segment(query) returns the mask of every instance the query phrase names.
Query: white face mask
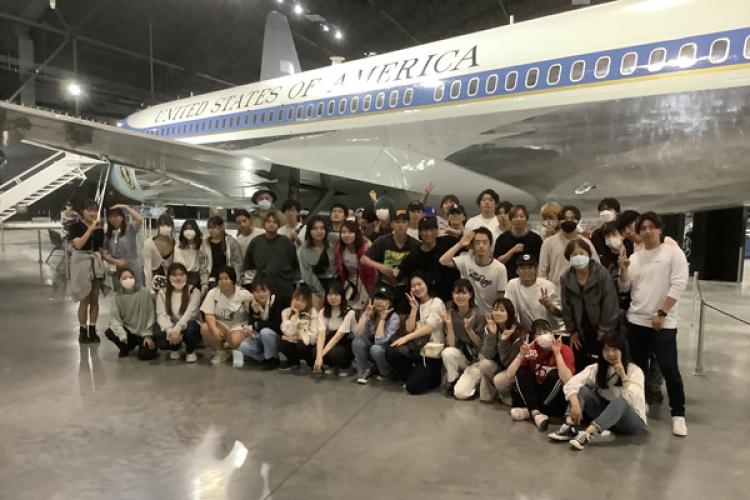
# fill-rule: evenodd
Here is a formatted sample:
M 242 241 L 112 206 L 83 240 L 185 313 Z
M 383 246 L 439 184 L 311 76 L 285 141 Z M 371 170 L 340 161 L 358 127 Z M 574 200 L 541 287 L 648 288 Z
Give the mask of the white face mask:
M 262 199 L 264 200 L 260 200 L 257 204 L 258 208 L 262 210 L 268 210 L 272 207 L 272 203 L 271 201 L 267 199 Z
M 552 345 L 554 338 L 551 333 L 543 333 L 545 334 L 536 335 L 535 340 L 536 345 L 537 345 L 543 349 L 550 349 Z
M 590 259 L 587 255 L 576 255 L 570 257 L 570 262 L 571 266 L 577 269 L 581 269 L 585 268 L 588 264 Z
M 172 227 L 164 225 L 160 226 L 158 231 L 160 236 L 171 236 L 173 231 Z
M 605 239 L 605 242 L 608 247 L 612 250 L 616 252 L 619 251 L 622 243 L 622 239 L 618 237 L 611 237 L 613 238 L 609 238 Z
M 120 283 L 124 290 L 132 290 L 135 285 L 135 279 L 133 278 L 125 278 L 127 279 L 120 280 Z
M 610 222 L 614 220 L 616 216 L 616 213 L 612 210 L 602 210 L 599 215 L 602 222 L 606 223 Z
M 196 236 L 196 232 L 194 230 L 190 229 L 185 229 L 187 230 L 183 231 L 183 235 L 188 241 L 192 241 L 195 237 Z
M 377 219 L 381 221 L 386 221 L 384 220 L 388 219 L 390 213 L 388 209 L 384 208 L 379 208 L 381 209 L 377 209 L 375 214 L 376 214 Z
M 182 290 L 184 288 L 185 284 L 184 282 L 177 282 L 176 280 L 170 279 L 170 283 L 173 289 L 177 290 L 178 291 Z

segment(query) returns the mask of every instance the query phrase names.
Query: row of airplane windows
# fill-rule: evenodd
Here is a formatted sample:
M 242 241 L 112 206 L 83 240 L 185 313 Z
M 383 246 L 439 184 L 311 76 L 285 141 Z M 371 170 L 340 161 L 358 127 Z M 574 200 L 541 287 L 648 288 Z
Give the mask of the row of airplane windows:
M 327 109 L 328 117 L 335 114 L 337 107 L 339 115 L 348 112 L 355 113 L 359 111 L 368 112 L 373 108 L 374 99 L 374 110 L 382 110 L 386 103 L 386 92 L 379 92 L 374 97 L 370 94 L 339 99 L 338 105 L 335 100 L 328 101 L 327 106 L 322 102 L 283 109 L 227 118 L 222 118 L 147 131 L 150 135 L 167 136 L 198 132 L 207 132 L 232 128 L 254 126 L 283 121 L 285 116 L 287 121 L 294 121 L 322 117 Z M 713 41 L 710 47 L 708 60 L 712 64 L 721 64 L 729 58 L 730 42 L 729 38 L 721 38 Z M 675 63 L 682 68 L 689 68 L 697 62 L 698 44 L 690 42 L 681 46 Z M 649 72 L 659 72 L 667 66 L 667 48 L 659 47 L 650 52 L 646 66 Z M 639 61 L 637 52 L 627 52 L 620 60 L 619 74 L 623 76 L 630 76 L 636 71 Z M 602 56 L 595 61 L 593 74 L 595 78 L 600 80 L 610 76 L 612 61 L 611 56 Z M 583 60 L 575 60 L 570 68 L 569 76 L 570 82 L 577 83 L 584 79 L 587 63 Z M 563 72 L 563 64 L 553 64 L 547 69 L 546 82 L 549 86 L 557 85 L 561 80 Z M 524 80 L 524 90 L 535 89 L 539 83 L 540 69 L 534 67 L 527 69 Z M 519 71 L 510 71 L 505 75 L 504 88 L 506 92 L 518 91 Z M 485 94 L 494 94 L 498 87 L 500 77 L 496 74 L 491 74 L 485 80 Z M 480 77 L 474 77 L 467 82 L 467 97 L 473 97 L 478 94 L 480 86 Z M 458 79 L 450 83 L 449 96 L 453 101 L 461 96 L 462 81 Z M 441 83 L 434 88 L 433 100 L 438 103 L 445 98 L 445 84 Z M 388 96 L 388 107 L 393 108 L 399 104 L 400 90 L 392 90 Z M 411 87 L 403 91 L 402 105 L 409 106 L 413 102 L 414 91 Z M 750 60 L 750 35 L 744 42 L 744 57 Z

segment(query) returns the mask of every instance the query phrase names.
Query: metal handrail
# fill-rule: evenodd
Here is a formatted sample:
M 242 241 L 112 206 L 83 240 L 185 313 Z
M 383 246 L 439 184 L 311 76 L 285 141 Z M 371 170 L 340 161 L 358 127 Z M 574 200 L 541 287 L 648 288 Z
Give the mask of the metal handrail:
M 10 188 L 20 184 L 26 179 L 39 172 L 45 168 L 65 157 L 65 152 L 59 151 L 58 152 L 36 164 L 15 177 L 0 185 L 0 191 L 5 191 Z

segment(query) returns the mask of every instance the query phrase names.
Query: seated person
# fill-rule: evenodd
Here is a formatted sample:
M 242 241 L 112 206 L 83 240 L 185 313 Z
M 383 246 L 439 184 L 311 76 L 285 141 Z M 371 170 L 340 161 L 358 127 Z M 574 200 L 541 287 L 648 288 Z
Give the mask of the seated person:
M 148 288 L 136 286 L 135 272 L 127 267 L 119 270 L 118 277 L 121 287 L 115 296 L 111 316 L 109 329 L 105 331 L 105 336 L 119 348 L 119 357 L 127 357 L 134 348 L 138 346 L 138 359 L 143 360 L 151 360 L 158 357 L 157 347 L 153 337 L 156 323 L 154 302 Z
M 566 405 L 562 387 L 575 373 L 574 355 L 570 347 L 563 345 L 561 340 L 554 337 L 550 324 L 545 320 L 535 320 L 532 326 L 531 333 L 533 340 L 524 342 L 520 348 L 520 352 L 507 368 L 507 377 L 515 377 L 515 386 L 511 391 L 512 402 L 511 417 L 517 421 L 526 420 L 531 417 L 539 430 L 546 431 L 550 415 L 563 416 Z
M 484 402 L 491 402 L 498 396 L 502 403 L 511 407 L 510 388 L 513 377 L 507 377 L 506 370 L 514 358 L 518 355 L 521 345 L 525 339 L 527 330 L 520 326 L 516 318 L 515 308 L 512 302 L 506 298 L 499 298 L 494 301 L 492 312 L 485 315 L 486 325 L 483 345 L 481 351 L 480 372 L 481 376 L 480 385 L 480 400 Z
M 154 336 L 158 347 L 162 350 L 170 350 L 169 358 L 173 360 L 180 360 L 180 347 L 185 344 L 186 362 L 191 363 L 198 361 L 195 350 L 201 341 L 200 326 L 198 322 L 201 299 L 201 291 L 199 287 L 188 285 L 188 270 L 183 264 L 175 262 L 168 267 L 166 287 L 158 292 L 156 299 L 156 311 L 159 330 Z
M 392 308 L 393 293 L 390 287 L 382 286 L 373 291 L 373 298 L 363 312 L 354 330 L 354 338 L 352 342 L 352 349 L 355 359 L 355 364 L 357 371 L 357 383 L 363 385 L 368 383 L 372 374 L 371 361 L 376 365 L 378 380 L 384 380 L 391 374 L 391 368 L 385 358 L 386 348 L 399 329 L 401 321 Z
M 441 316 L 445 327 L 446 345 L 441 355 L 446 371 L 447 392 L 460 400 L 465 400 L 473 397 L 480 382 L 479 356 L 482 346 L 485 333 L 485 319 L 478 309 L 474 301 L 474 293 L 471 283 L 465 279 L 459 279 L 454 282 L 452 292 L 452 302 L 448 310 Z
M 644 431 L 647 426 L 646 408 L 644 389 L 644 374 L 636 364 L 630 361 L 628 342 L 621 332 L 608 332 L 603 339 L 602 355 L 596 364 L 589 365 L 581 372 L 572 377 L 564 386 L 564 394 L 570 405 L 564 423 L 556 432 L 549 434 L 549 438 L 556 441 L 569 441 L 574 449 L 582 450 L 588 443 L 613 440 L 614 436 L 609 430 L 622 434 L 635 434 Z M 584 430 L 577 432 L 584 419 L 590 423 Z
M 343 286 L 337 281 L 332 281 L 325 296 L 325 305 L 318 315 L 318 335 L 314 372 L 320 372 L 325 366 L 327 374 L 332 374 L 334 370 L 338 371 L 339 376 L 347 376 L 352 363 L 353 355 L 351 345 L 351 333 L 356 323 L 355 311 L 348 308 L 347 301 L 343 294 Z
M 250 305 L 252 297 L 249 292 L 237 284 L 237 273 L 233 267 L 226 266 L 217 270 L 217 286 L 208 292 L 201 307 L 205 320 L 201 327 L 201 333 L 205 343 L 211 346 L 214 352 L 210 362 L 213 365 L 221 364 L 230 358 L 229 352 L 225 351 L 225 343 L 231 349 L 237 349 L 244 339 L 249 336 L 250 330 L 248 326 Z
M 318 323 L 317 312 L 312 306 L 313 298 L 311 288 L 301 284 L 292 294 L 290 306 L 282 311 L 281 329 L 282 333 L 279 349 L 288 360 L 281 364 L 279 369 L 284 371 L 301 368 L 301 361 L 305 361 L 308 366 L 313 366 L 315 355 L 315 346 L 317 339 L 317 329 Z
M 267 370 L 279 368 L 278 349 L 279 340 L 281 333 L 282 312 L 289 304 L 289 299 L 285 299 L 272 293 L 266 281 L 261 277 L 256 277 L 250 286 L 252 297 L 250 305 L 250 313 L 249 323 L 251 328 L 250 335 L 242 341 L 238 349 L 243 356 L 262 363 L 262 369 Z M 244 358 L 241 363 L 234 363 L 238 365 L 244 364 Z

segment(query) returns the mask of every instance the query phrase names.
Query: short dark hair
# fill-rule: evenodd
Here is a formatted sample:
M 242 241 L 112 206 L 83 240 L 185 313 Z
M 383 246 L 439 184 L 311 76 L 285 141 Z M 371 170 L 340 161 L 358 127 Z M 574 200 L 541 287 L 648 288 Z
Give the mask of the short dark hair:
M 236 209 L 235 211 L 234 209 L 233 217 L 235 222 L 238 217 L 243 216 L 249 219 L 250 220 L 252 220 L 252 217 L 248 210 L 244 209 Z
M 570 260 L 571 255 L 576 248 L 579 248 L 585 251 L 590 258 L 592 255 L 591 249 L 589 246 L 584 240 L 580 238 L 576 238 L 568 242 L 565 248 L 564 252 L 564 256 L 566 260 Z
M 255 275 L 256 276 L 250 285 L 250 291 L 253 292 L 257 289 L 263 287 L 270 290 L 270 287 L 267 281 L 264 277 Z
M 88 199 L 82 204 L 81 208 L 81 212 L 85 211 L 86 210 L 95 210 L 99 211 L 99 205 L 96 201 L 92 199 Z
M 157 220 L 157 227 L 162 225 L 166 225 L 171 227 L 174 228 L 174 222 L 171 216 L 170 216 L 166 214 L 162 214 Z
M 601 234 L 605 236 L 608 234 L 617 233 L 619 234 L 619 229 L 618 231 L 617 225 L 615 221 L 611 221 L 611 222 L 606 223 L 602 226 L 601 230 Z
M 208 228 L 213 227 L 223 227 L 224 225 L 224 220 L 219 216 L 214 215 L 216 216 L 212 216 L 207 219 L 207 226 Z
M 613 210 L 618 213 L 620 212 L 621 206 L 618 200 L 614 198 L 605 198 L 600 201 L 598 205 L 597 210 L 601 212 L 606 207 Z
M 302 298 L 306 303 L 306 307 L 304 312 L 309 312 L 312 307 L 312 291 L 310 287 L 304 283 L 302 283 L 292 292 L 292 299 L 298 298 Z
M 284 212 L 292 208 L 295 208 L 298 212 L 301 211 L 301 206 L 300 202 L 294 199 L 288 199 L 283 202 L 283 203 L 281 207 L 281 211 Z
M 229 279 L 236 285 L 237 281 L 237 274 L 234 268 L 230 266 L 224 266 L 219 268 L 216 274 L 217 280 L 218 283 L 218 277 L 222 274 L 226 274 Z
M 488 195 L 490 195 L 493 199 L 494 201 L 497 206 L 500 202 L 500 198 L 497 192 L 492 189 L 486 189 L 479 193 L 477 197 L 476 202 L 477 205 L 480 205 L 481 200 L 483 196 Z
M 573 205 L 566 205 L 561 208 L 558 214 L 558 220 L 563 221 L 566 212 L 571 211 L 574 213 L 576 220 L 581 221 L 581 213 L 579 208 Z
M 455 194 L 448 194 L 443 197 L 440 203 L 441 208 L 446 202 L 451 202 L 456 205 L 460 205 L 460 202 L 458 198 Z
M 263 219 L 263 222 L 264 226 L 268 219 L 273 218 L 277 225 L 281 225 L 281 221 L 276 211 L 269 211 Z
M 487 228 L 483 226 L 481 226 L 473 230 L 474 234 L 475 232 L 475 236 L 478 234 L 482 234 L 488 237 L 490 246 L 492 246 L 493 242 L 493 235 L 491 231 Z
M 636 221 L 640 215 L 640 213 L 636 211 L 632 210 L 625 210 L 618 215 L 614 222 L 615 222 L 618 231 L 622 231 L 628 226 Z
M 506 214 L 509 213 L 513 206 L 511 202 L 506 200 L 502 202 L 498 205 L 497 210 L 503 210 Z
M 645 221 L 651 221 L 656 228 L 663 230 L 664 228 L 664 224 L 662 219 L 659 215 L 652 211 L 649 211 L 644 213 L 639 216 L 636 222 L 635 228 L 637 232 L 640 232 L 641 226 Z
M 349 208 L 348 206 L 340 202 L 337 202 L 332 204 L 329 210 L 329 214 L 336 208 L 340 208 L 343 210 L 344 214 L 348 214 Z
M 535 336 L 537 331 L 541 330 L 545 330 L 552 331 L 554 330 L 551 324 L 545 319 L 540 318 L 533 321 L 530 327 L 530 335 Z
M 428 278 L 426 273 L 422 272 L 421 270 L 417 270 L 410 274 L 408 280 L 408 286 L 407 290 L 410 292 L 411 287 L 411 283 L 413 279 L 417 278 L 423 281 L 426 285 L 429 297 L 435 297 L 434 288 L 434 283 Z
M 527 220 L 529 219 L 529 212 L 526 206 L 522 204 L 517 204 L 513 206 L 512 206 L 508 213 L 509 218 L 511 218 L 515 217 L 518 211 L 522 211 L 524 214 Z

